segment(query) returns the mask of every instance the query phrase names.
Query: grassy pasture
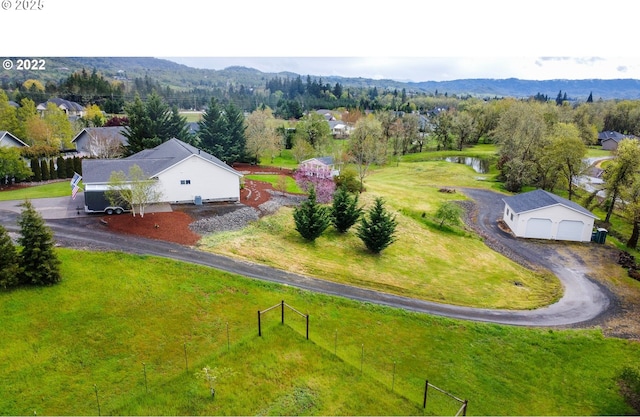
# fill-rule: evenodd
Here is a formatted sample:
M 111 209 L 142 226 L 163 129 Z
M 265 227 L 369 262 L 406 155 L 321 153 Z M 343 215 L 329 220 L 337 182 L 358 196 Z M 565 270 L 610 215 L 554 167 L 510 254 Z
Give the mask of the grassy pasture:
M 449 194 L 438 192 L 442 186 L 493 187 L 495 183 L 488 177 L 478 181 L 478 175 L 469 167 L 444 161 L 401 163 L 397 166 L 381 168 L 373 172 L 366 181 L 367 192 L 361 195 L 361 204 L 366 208 L 376 196 L 382 196 L 396 215 L 398 222 L 398 240 L 378 256 L 369 254 L 353 230 L 342 236 L 331 228 L 313 243 L 305 242 L 295 230 L 291 208 L 282 208 L 278 213 L 261 219 L 243 230 L 210 235 L 201 240 L 201 248 L 210 251 L 330 280 L 433 301 L 460 305 L 499 308 L 529 309 L 552 303 L 561 295 L 561 286 L 555 277 L 530 271 L 487 248 L 478 237 L 463 230 L 441 230 L 434 226 L 433 217 L 442 201 L 467 199 L 462 193 Z M 514 285 L 515 281 L 522 282 L 523 286 Z
M 3 318 L 3 336 L 0 340 L 0 377 L 0 415 L 97 415 L 99 402 L 101 415 L 453 415 L 459 407 L 432 389 L 426 411 L 422 407 L 425 380 L 469 401 L 469 415 L 622 415 L 632 413 L 617 390 L 616 377 L 624 366 L 636 364 L 640 353 L 639 343 L 603 337 L 599 330 L 567 330 L 531 329 L 452 320 L 361 303 L 252 280 L 203 267 L 158 258 L 117 253 L 98 253 L 60 248 L 64 281 L 53 287 L 19 289 L 0 294 L 0 312 Z M 305 340 L 305 320 L 287 310 L 285 327 L 281 325 L 279 308 L 263 316 L 263 337 L 257 337 L 257 312 L 283 301 L 310 316 L 310 340 Z M 221 372 L 215 384 L 216 396 L 212 401 L 206 382 L 195 375 L 205 365 Z

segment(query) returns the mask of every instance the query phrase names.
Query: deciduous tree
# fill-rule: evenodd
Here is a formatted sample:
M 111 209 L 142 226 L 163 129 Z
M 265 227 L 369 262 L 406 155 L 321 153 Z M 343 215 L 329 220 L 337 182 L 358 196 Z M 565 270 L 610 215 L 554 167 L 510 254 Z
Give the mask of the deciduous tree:
M 370 167 L 375 164 L 383 164 L 386 159 L 386 146 L 383 140 L 382 131 L 382 125 L 377 119 L 370 115 L 364 118 L 359 119 L 351 135 L 349 143 L 349 160 L 354 163 L 360 180 L 360 190 L 364 190 L 364 179 L 367 175 Z
M 144 217 L 146 206 L 157 203 L 162 199 L 162 192 L 157 189 L 157 181 L 149 178 L 138 164 L 134 164 L 129 169 L 128 175 L 121 171 L 113 172 L 109 179 L 106 195 L 111 204 L 115 206 L 121 206 L 123 205 L 131 207 L 134 218 L 136 214 L 136 207 L 140 217 Z
M 259 162 L 261 157 L 266 156 L 272 160 L 283 148 L 282 136 L 277 133 L 275 127 L 275 119 L 270 109 L 266 109 L 256 110 L 249 115 L 245 121 L 246 149 L 250 157 L 254 158 L 256 162 Z
M 4 147 L 0 146 L 0 183 L 3 183 L 14 178 L 18 181 L 24 180 L 32 176 L 33 172 L 25 165 L 19 149 L 12 147 Z
M 439 227 L 442 228 L 446 222 L 447 223 L 452 225 L 456 225 L 460 223 L 460 218 L 463 213 L 463 209 L 459 205 L 454 202 L 450 201 L 446 201 L 440 205 L 434 217 L 440 221 Z
M 604 188 L 609 204 L 605 219 L 605 223 L 609 223 L 611 216 L 616 205 L 622 189 L 631 184 L 634 177 L 639 170 L 640 164 L 640 142 L 633 139 L 624 139 L 619 142 L 614 158 L 606 167 L 603 172 Z

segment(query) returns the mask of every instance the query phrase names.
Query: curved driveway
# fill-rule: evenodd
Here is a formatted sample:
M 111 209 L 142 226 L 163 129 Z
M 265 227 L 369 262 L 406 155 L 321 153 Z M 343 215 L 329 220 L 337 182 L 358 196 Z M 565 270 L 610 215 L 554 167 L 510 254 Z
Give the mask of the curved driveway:
M 96 219 L 76 212 L 74 207 L 65 214 L 55 211 L 41 212 L 54 233 L 57 243 L 63 246 L 101 250 L 116 250 L 133 253 L 160 256 L 207 266 L 252 278 L 293 286 L 307 290 L 419 312 L 461 319 L 524 326 L 566 326 L 588 323 L 609 309 L 610 301 L 605 289 L 589 279 L 579 267 L 579 260 L 562 258 L 555 249 L 559 247 L 552 243 L 537 243 L 514 238 L 498 229 L 496 222 L 503 209 L 502 195 L 487 190 L 465 189 L 462 191 L 475 201 L 474 226 L 488 244 L 520 262 L 532 266 L 538 265 L 548 269 L 558 276 L 564 287 L 564 295 L 557 303 L 540 309 L 521 311 L 469 308 L 429 302 L 341 284 L 291 273 L 265 266 L 212 254 L 177 244 L 112 233 L 95 227 Z M 0 223 L 11 232 L 18 232 L 17 221 L 18 210 L 9 206 L 10 202 L 0 203 Z M 67 206 L 69 198 L 62 198 L 61 203 Z M 74 217 L 69 218 L 70 211 Z

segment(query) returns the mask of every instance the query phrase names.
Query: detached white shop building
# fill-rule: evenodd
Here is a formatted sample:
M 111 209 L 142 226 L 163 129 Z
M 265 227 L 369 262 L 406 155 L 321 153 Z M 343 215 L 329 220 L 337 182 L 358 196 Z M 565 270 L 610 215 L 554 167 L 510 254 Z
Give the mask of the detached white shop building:
M 563 240 L 585 242 L 591 241 L 594 224 L 596 216 L 588 210 L 576 203 L 543 190 L 537 190 L 517 195 L 503 198 L 505 204 L 503 219 L 516 237 L 556 240 Z
M 82 170 L 86 211 L 103 211 L 108 203 L 104 193 L 108 190 L 109 180 L 113 172 L 122 171 L 127 175 L 132 165 L 138 165 L 149 179 L 157 181 L 157 188 L 162 194 L 162 202 L 173 203 L 236 202 L 240 200 L 240 180 L 243 175 L 215 157 L 195 147 L 177 139 L 173 138 L 152 149 L 147 149 L 123 159 L 82 159 Z

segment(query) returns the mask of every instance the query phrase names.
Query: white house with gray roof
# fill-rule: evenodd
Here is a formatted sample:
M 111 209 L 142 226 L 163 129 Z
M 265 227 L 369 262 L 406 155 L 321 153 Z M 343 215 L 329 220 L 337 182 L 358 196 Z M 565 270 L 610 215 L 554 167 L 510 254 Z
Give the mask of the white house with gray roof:
M 95 210 L 94 205 L 107 204 L 103 194 L 108 190 L 109 180 L 113 172 L 121 171 L 128 175 L 130 167 L 138 165 L 149 178 L 157 181 L 157 189 L 162 192 L 162 202 L 172 203 L 235 202 L 240 200 L 240 180 L 243 175 L 215 157 L 189 144 L 173 138 L 152 149 L 147 149 L 123 159 L 82 159 L 82 170 L 86 211 L 101 211 L 105 208 Z
M 596 216 L 588 210 L 576 203 L 540 189 L 533 191 L 503 198 L 505 205 L 503 216 L 503 220 L 510 228 L 514 235 L 518 237 L 557 240 L 564 240 L 584 242 L 590 242 Z

